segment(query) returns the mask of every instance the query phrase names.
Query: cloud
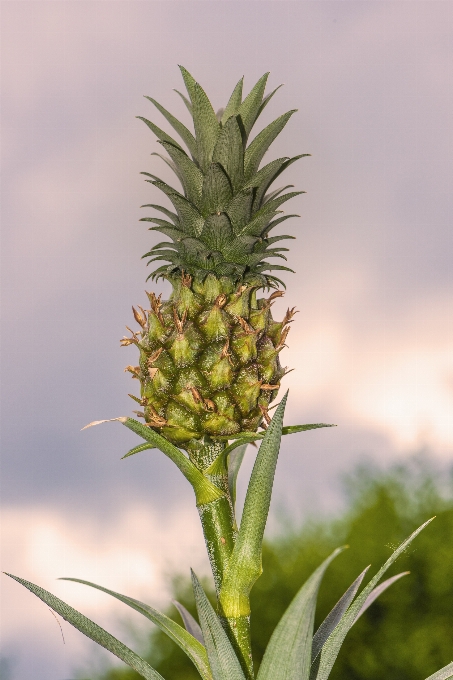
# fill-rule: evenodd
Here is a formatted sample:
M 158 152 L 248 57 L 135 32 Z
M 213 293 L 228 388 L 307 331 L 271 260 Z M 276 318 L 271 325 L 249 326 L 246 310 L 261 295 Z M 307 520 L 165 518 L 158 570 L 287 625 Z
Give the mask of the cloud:
M 301 317 L 296 317 L 289 341 L 290 349 L 283 354 L 284 362 L 297 369 L 287 379 L 291 385 L 292 399 L 303 412 L 303 404 L 307 404 L 309 410 L 319 412 L 322 403 L 323 418 L 329 417 L 339 424 L 344 421 L 387 436 L 394 451 L 410 451 L 424 446 L 445 456 L 451 456 L 453 439 L 453 352 L 451 343 L 452 319 L 447 311 L 451 304 L 449 296 L 427 297 L 413 305 L 398 319 L 384 320 L 377 333 L 374 324 L 359 314 L 347 324 L 344 316 L 335 314 L 334 302 L 316 318 L 316 323 L 306 330 L 300 327 Z

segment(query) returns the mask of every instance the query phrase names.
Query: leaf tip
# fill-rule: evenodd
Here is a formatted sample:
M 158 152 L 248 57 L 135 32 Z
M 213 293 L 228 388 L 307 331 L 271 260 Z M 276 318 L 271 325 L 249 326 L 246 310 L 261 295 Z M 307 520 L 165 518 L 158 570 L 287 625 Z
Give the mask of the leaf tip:
M 118 418 L 109 419 L 94 421 L 90 423 L 82 428 L 81 427 L 81 431 L 85 430 L 93 426 L 107 422 L 119 421 L 120 422 L 124 423 L 127 421 L 127 417 L 116 417 Z

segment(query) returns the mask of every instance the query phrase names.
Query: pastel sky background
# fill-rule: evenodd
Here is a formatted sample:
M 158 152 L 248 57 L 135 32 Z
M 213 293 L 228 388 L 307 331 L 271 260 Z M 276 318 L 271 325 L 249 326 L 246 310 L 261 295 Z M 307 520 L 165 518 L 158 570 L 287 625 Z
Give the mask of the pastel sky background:
M 217 109 L 223 105 L 242 74 L 248 90 L 265 71 L 270 71 L 269 88 L 286 83 L 263 114 L 258 130 L 287 109 L 299 109 L 272 148 L 272 157 L 312 153 L 286 171 L 287 181 L 308 192 L 290 205 L 302 218 L 288 223 L 297 237 L 288 263 L 298 272 L 287 276 L 288 292 L 280 307 L 299 307 L 283 362 L 296 369 L 285 379 L 291 395 L 285 423 L 333 422 L 339 427 L 296 435 L 284 441 L 276 479 L 271 524 L 277 527 L 279 510 L 286 506 L 300 518 L 316 508 L 332 511 L 341 501 L 337 476 L 365 456 L 385 464 L 425 448 L 444 466 L 453 459 L 452 181 L 453 177 L 453 6 L 451 2 L 323 1 L 63 1 L 2 2 L 3 123 L 2 256 L 2 389 L 1 568 L 46 587 L 128 642 L 131 628 L 142 622 L 100 594 L 54 580 L 60 576 L 79 576 L 163 607 L 170 594 L 165 572 L 193 567 L 207 574 L 202 537 L 190 489 L 165 456 L 149 452 L 122 462 L 120 458 L 137 440 L 116 422 L 80 433 L 81 427 L 93 420 L 130 414 L 133 407 L 127 394 L 134 385 L 122 367 L 135 361 L 134 348 L 121 349 L 118 342 L 131 318 L 131 304 L 144 304 L 146 266 L 140 258 L 152 242 L 138 206 L 157 198 L 157 191 L 143 182 L 138 172 L 162 170 L 153 135 L 135 115 L 150 117 L 167 130 L 166 125 L 143 95 L 149 95 L 186 120 L 186 111 L 173 89 L 183 87 L 177 64 L 183 64 L 205 88 Z M 1 577 L 3 674 L 10 680 L 69 680 L 77 667 L 96 668 L 108 658 L 62 621 L 66 644 L 49 609 L 14 582 Z M 250 450 L 242 479 L 246 480 L 254 457 Z

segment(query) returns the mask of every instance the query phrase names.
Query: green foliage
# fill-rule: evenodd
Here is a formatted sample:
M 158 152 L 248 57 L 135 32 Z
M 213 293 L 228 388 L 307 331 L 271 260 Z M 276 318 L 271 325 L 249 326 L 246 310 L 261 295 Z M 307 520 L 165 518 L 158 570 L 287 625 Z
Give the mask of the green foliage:
M 191 159 L 180 143 L 147 118 L 138 116 L 156 136 L 169 156 L 160 156 L 172 169 L 181 183 L 184 195 L 152 174 L 144 172 L 150 182 L 168 197 L 176 210 L 178 229 L 168 228 L 168 224 L 152 218 L 143 218 L 158 225 L 150 230 L 161 231 L 173 241 L 155 244 L 143 257 L 150 257 L 148 264 L 159 261 L 167 262 L 151 272 L 151 278 L 164 277 L 176 282 L 184 272 L 200 283 L 209 275 L 221 278 L 225 276 L 232 280 L 235 287 L 246 282 L 258 287 L 279 287 L 280 280 L 267 272 L 274 270 L 293 271 L 271 263 L 268 258 L 285 257 L 276 249 L 269 248 L 268 234 L 272 220 L 280 211 L 276 209 L 286 201 L 304 192 L 290 192 L 276 199 L 276 195 L 289 187 L 275 191 L 269 196 L 266 192 L 275 179 L 292 163 L 307 154 L 277 159 L 259 169 L 260 164 L 268 148 L 284 128 L 295 110 L 288 111 L 269 124 L 247 145 L 252 128 L 260 114 L 276 91 L 264 96 L 268 74 L 262 77 L 242 101 L 242 78 L 234 90 L 226 107 L 216 114 L 204 90 L 184 68 L 180 67 L 190 101 L 181 94 L 191 116 L 195 135 L 180 121 L 151 97 L 146 97 L 175 130 L 190 153 Z M 216 221 L 211 220 L 216 215 L 222 218 Z M 280 238 L 292 238 L 285 235 Z
M 325 560 L 307 580 L 296 595 L 280 620 L 274 631 L 267 647 L 258 673 L 257 680 L 286 680 L 290 678 L 297 678 L 301 680 L 308 680 L 312 658 L 312 644 L 314 620 L 318 593 L 322 579 L 327 568 L 334 558 L 342 552 L 343 548 L 338 548 Z
M 75 582 L 95 588 L 108 594 L 123 602 L 143 615 L 158 626 L 171 639 L 177 644 L 191 660 L 197 668 L 203 680 L 212 680 L 212 676 L 209 665 L 205 647 L 184 628 L 165 615 L 153 608 L 135 599 L 120 594 L 88 581 L 74 578 L 64 578 L 60 580 L 66 580 Z
M 301 529 L 287 524 L 283 537 L 264 543 L 263 556 L 264 573 L 255 585 L 251 595 L 252 619 L 252 646 L 256 668 L 260 664 L 264 651 L 279 620 L 301 586 L 338 543 L 349 543 L 349 548 L 330 565 L 319 592 L 315 624 L 315 631 L 336 602 L 368 563 L 372 562 L 372 572 L 386 561 L 397 544 L 428 517 L 436 514 L 436 519 L 417 537 L 415 546 L 399 557 L 389 574 L 410 570 L 410 574 L 387 590 L 363 615 L 348 634 L 328 680 L 422 680 L 433 674 L 433 680 L 448 678 L 439 668 L 451 669 L 453 629 L 453 592 L 452 585 L 453 563 L 453 487 L 447 473 L 440 475 L 425 464 L 413 461 L 384 473 L 370 467 L 358 468 L 345 485 L 348 506 L 339 518 L 306 523 Z M 157 632 L 152 635 L 146 659 L 168 680 L 194 680 L 199 677 L 194 667 L 174 645 Z M 193 599 L 187 578 L 177 578 L 174 583 L 177 598 L 196 616 Z M 111 669 L 98 680 L 138 680 L 138 675 L 128 670 Z M 168 614 L 179 621 L 177 612 L 173 608 Z
M 201 627 L 214 680 L 245 680 L 241 666 L 233 648 L 217 615 L 196 576 L 192 570 L 192 579 L 196 604 Z
M 162 676 L 143 659 L 112 635 L 63 601 L 44 589 L 32 583 L 11 574 L 6 574 L 21 584 L 49 606 L 50 608 L 61 616 L 78 630 L 102 647 L 106 649 L 126 663 L 133 669 L 137 671 L 140 677 L 146 680 L 163 680 Z
M 239 531 L 231 557 L 229 566 L 219 599 L 223 612 L 228 616 L 235 617 L 250 615 L 249 595 L 253 585 L 262 572 L 262 542 L 270 504 L 274 477 L 280 446 L 283 419 L 287 398 L 287 392 L 276 410 L 275 414 L 267 430 L 257 456 L 248 487 Z

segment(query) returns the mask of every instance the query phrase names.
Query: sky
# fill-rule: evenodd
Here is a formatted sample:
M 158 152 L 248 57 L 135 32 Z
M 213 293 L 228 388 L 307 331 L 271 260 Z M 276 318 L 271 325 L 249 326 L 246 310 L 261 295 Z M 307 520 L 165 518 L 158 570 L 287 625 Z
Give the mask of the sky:
M 163 607 L 170 597 L 169 574 L 195 566 L 200 573 L 209 573 L 192 493 L 172 463 L 154 451 L 121 462 L 120 458 L 137 440 L 116 422 L 80 432 L 89 421 L 132 414 L 130 377 L 122 368 L 135 361 L 134 347 L 120 348 L 119 340 L 132 321 L 131 304 L 145 304 L 145 288 L 168 294 L 165 284 L 145 284 L 147 270 L 141 256 L 153 244 L 139 206 L 157 200 L 157 191 L 144 183 L 140 171 L 164 174 L 153 135 L 135 116 L 146 116 L 167 130 L 166 123 L 142 95 L 151 96 L 187 122 L 187 111 L 173 90 L 184 87 L 177 64 L 183 64 L 203 86 L 216 109 L 224 105 L 242 74 L 247 92 L 264 72 L 270 71 L 269 89 L 284 83 L 262 116 L 257 131 L 289 109 L 298 109 L 266 157 L 311 153 L 286 171 L 286 181 L 307 192 L 287 205 L 301 217 L 288 223 L 297 239 L 291 245 L 286 297 L 274 307 L 282 314 L 287 306 L 299 308 L 282 359 L 294 370 L 285 380 L 290 393 L 285 423 L 329 422 L 338 427 L 285 437 L 278 466 L 270 524 L 278 528 L 282 510 L 300 519 L 315 511 L 334 511 L 341 503 L 339 476 L 364 458 L 384 465 L 424 450 L 446 467 L 453 460 L 453 252 L 451 188 L 453 176 L 453 5 L 448 2 L 230 0 L 38 1 L 2 2 L 2 333 L 1 568 L 52 590 L 127 642 L 139 624 L 143 636 L 149 627 L 101 594 L 55 580 L 61 575 L 85 578 Z M 3 674 L 14 680 L 70 680 L 78 668 L 93 669 L 111 659 L 62 621 L 64 637 L 47 607 L 5 576 L 1 580 Z M 241 498 L 255 456 L 250 448 L 240 482 Z

